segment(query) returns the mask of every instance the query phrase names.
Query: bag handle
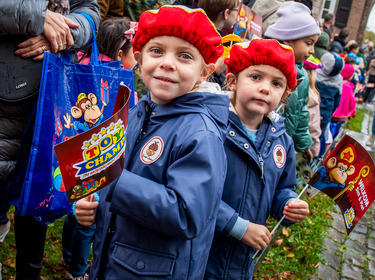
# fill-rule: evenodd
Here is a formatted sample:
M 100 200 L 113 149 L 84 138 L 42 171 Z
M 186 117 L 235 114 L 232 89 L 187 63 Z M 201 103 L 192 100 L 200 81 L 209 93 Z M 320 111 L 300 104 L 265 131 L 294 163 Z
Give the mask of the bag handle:
M 92 18 L 87 13 L 77 12 L 79 14 L 83 15 L 88 21 L 90 25 L 92 32 L 92 48 L 89 65 L 97 65 L 101 64 L 101 61 L 99 59 L 99 51 L 98 46 L 96 41 L 96 37 L 95 32 L 96 34 L 95 24 Z

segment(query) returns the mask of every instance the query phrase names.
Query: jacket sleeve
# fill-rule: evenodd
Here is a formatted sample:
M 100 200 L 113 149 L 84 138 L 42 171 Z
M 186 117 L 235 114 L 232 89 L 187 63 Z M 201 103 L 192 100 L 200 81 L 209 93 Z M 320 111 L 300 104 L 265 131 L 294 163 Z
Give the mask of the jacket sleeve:
M 83 15 L 77 13 L 85 13 L 89 15 L 93 20 L 95 24 L 97 32 L 99 26 L 100 20 L 100 13 L 99 6 L 95 0 L 70 0 L 70 14 L 64 16 L 70 19 L 74 22 L 79 24 L 78 28 L 70 28 L 74 41 L 72 48 L 78 49 L 89 43 L 92 37 L 92 33 L 91 28 L 89 22 L 85 19 Z
M 295 150 L 298 152 L 303 152 L 307 150 L 312 146 L 313 142 L 309 133 L 308 127 L 309 115 L 307 105 L 308 101 L 309 89 L 309 82 L 307 74 L 304 70 L 301 72 L 306 73 L 305 78 L 299 85 L 297 88 L 297 99 L 296 103 L 292 108 L 291 117 L 294 118 L 295 126 L 295 130 L 293 135 L 291 136 L 294 142 Z
M 213 132 L 201 131 L 185 140 L 183 145 L 178 149 L 175 161 L 170 164 L 165 175 L 166 185 L 161 184 L 128 171 L 124 170 L 113 190 L 112 197 L 107 197 L 111 202 L 110 210 L 116 214 L 129 218 L 146 227 L 167 235 L 189 239 L 196 237 L 206 226 L 216 218 L 217 210 L 221 197 L 226 173 L 226 158 L 222 141 Z
M 239 214 L 235 212 L 235 210 L 223 201 L 221 199 L 217 215 L 216 225 L 215 229 L 217 234 L 222 232 L 227 236 L 228 236 L 238 218 Z
M 291 144 L 288 151 L 286 161 L 285 167 L 274 194 L 272 205 L 271 214 L 272 217 L 278 220 L 282 219 L 284 207 L 289 200 L 298 196 L 296 192 L 296 168 L 295 153 L 294 149 L 293 144 Z M 294 224 L 288 220 L 284 220 L 281 225 L 288 226 Z
M 33 0 L 16 0 L 8 1 L 4 0 L 0 2 L 0 35 L 11 34 L 15 34 L 30 35 L 32 36 L 42 34 L 45 18 L 46 11 L 49 1 Z

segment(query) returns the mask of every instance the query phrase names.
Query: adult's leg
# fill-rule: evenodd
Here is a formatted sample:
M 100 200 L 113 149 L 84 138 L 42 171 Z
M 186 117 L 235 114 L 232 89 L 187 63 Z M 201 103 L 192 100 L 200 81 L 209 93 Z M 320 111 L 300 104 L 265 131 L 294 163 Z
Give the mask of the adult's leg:
M 33 216 L 21 216 L 17 214 L 15 216 L 15 234 L 17 251 L 16 260 L 16 280 L 40 280 L 40 274 L 43 263 L 44 246 L 47 232 L 47 226 L 39 222 Z

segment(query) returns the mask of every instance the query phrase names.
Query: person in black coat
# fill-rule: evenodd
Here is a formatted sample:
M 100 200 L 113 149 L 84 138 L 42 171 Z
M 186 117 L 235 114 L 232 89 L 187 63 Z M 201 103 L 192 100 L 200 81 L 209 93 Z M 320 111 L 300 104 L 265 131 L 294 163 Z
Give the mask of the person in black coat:
M 42 69 L 41 62 L 32 62 L 43 60 L 45 50 L 54 53 L 70 49 L 79 49 L 89 42 L 92 36 L 90 25 L 83 15 L 75 12 L 83 12 L 89 14 L 98 27 L 100 18 L 99 7 L 96 0 L 14 0 L 12 1 L 0 1 L 0 63 L 6 71 L 1 73 L 0 80 L 2 88 L 0 92 L 0 231 L 1 224 L 10 225 L 6 216 L 9 207 L 9 190 L 18 188 L 15 186 L 9 186 L 17 161 L 27 161 L 28 153 L 21 154 L 21 141 L 25 128 L 29 121 L 38 99 L 38 91 L 33 88 L 29 89 L 27 83 L 20 83 L 13 88 L 12 80 L 18 78 L 27 80 L 28 75 L 35 75 L 40 77 Z M 30 279 L 40 279 L 40 273 L 43 262 L 43 256 L 46 231 L 46 225 L 39 223 L 34 217 L 16 215 L 15 230 L 17 250 L 16 265 L 17 280 Z M 13 71 L 18 64 L 25 66 L 26 71 L 20 72 Z M 25 88 L 20 95 L 18 89 Z M 35 86 L 38 90 L 38 81 Z M 69 14 L 61 14 L 70 11 Z

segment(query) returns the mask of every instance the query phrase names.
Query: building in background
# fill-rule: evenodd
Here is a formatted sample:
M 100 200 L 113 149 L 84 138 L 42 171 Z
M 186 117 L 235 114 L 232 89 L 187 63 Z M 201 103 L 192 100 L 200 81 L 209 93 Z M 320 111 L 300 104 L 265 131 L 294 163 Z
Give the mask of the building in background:
M 313 3 L 313 8 L 312 12 L 314 17 L 315 18 L 320 21 L 324 18 L 325 14 L 330 13 L 334 14 L 336 16 L 335 25 L 335 33 L 339 33 L 342 28 L 348 29 L 350 33 L 349 39 L 353 39 L 360 43 L 363 41 L 365 31 L 368 19 L 371 11 L 375 3 L 375 0 L 318 0 Z

